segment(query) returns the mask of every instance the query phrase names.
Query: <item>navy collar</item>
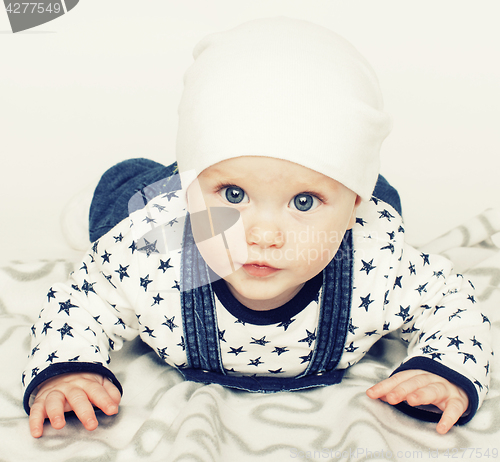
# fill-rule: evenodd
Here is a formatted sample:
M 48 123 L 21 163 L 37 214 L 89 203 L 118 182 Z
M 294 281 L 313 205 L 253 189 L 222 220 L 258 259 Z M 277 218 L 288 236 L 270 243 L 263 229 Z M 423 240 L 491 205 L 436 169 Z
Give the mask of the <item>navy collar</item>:
M 323 281 L 323 274 L 321 272 L 313 278 L 305 283 L 301 289 L 290 301 L 279 307 L 265 311 L 252 310 L 241 303 L 235 298 L 229 289 L 226 282 L 222 279 L 216 281 L 211 284 L 217 297 L 225 308 L 229 312 L 239 320 L 249 324 L 260 325 L 270 325 L 290 320 L 304 309 L 314 300 L 319 301 L 318 294 Z

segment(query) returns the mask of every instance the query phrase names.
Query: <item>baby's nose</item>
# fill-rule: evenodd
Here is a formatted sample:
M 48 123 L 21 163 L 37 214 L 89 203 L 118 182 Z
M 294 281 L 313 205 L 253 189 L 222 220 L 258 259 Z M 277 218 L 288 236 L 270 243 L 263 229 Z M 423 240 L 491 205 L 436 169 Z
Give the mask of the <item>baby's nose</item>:
M 263 248 L 274 247 L 281 248 L 284 244 L 284 235 L 282 231 L 276 223 L 272 222 L 266 222 L 252 227 L 248 230 L 247 237 L 248 245 L 256 244 Z

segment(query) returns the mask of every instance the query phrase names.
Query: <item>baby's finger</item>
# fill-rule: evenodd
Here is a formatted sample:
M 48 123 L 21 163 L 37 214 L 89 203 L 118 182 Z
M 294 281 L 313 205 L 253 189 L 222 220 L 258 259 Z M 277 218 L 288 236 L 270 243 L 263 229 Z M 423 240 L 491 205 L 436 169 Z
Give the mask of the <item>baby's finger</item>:
M 33 405 L 30 410 L 29 421 L 30 432 L 33 437 L 38 438 L 42 436 L 43 432 L 43 424 L 47 415 L 45 411 L 44 400 L 37 400 Z
M 106 379 L 104 379 L 103 384 L 103 386 L 113 401 L 117 404 L 119 404 L 122 396 L 119 390 L 110 380 Z
M 444 434 L 448 432 L 463 414 L 465 411 L 462 400 L 458 398 L 448 400 L 445 408 L 440 420 L 436 428 L 437 432 L 441 434 Z
M 56 429 L 62 429 L 65 425 L 64 410 L 66 399 L 63 393 L 57 390 L 55 390 L 48 393 L 45 398 L 45 411 L 51 423 L 52 427 Z
M 428 378 L 423 374 L 411 377 L 407 380 L 397 383 L 397 385 L 387 391 L 384 397 L 384 401 L 385 401 L 392 405 L 397 404 L 403 401 L 409 397 L 414 395 L 417 391 L 428 384 Z
M 399 382 L 392 377 L 386 379 L 381 381 L 369 388 L 366 392 L 369 397 L 373 399 L 377 399 L 378 398 L 383 399 L 387 393 L 393 389 Z
M 85 387 L 85 391 L 91 403 L 102 410 L 102 411 L 108 415 L 112 415 L 118 413 L 118 404 L 110 395 L 104 386 L 99 383 L 95 382 Z M 111 393 L 113 391 L 110 389 Z M 107 381 L 105 378 L 105 382 Z
M 423 375 L 422 371 L 414 370 L 409 370 L 407 371 L 400 372 L 376 384 L 367 390 L 367 394 L 370 398 L 375 399 L 379 398 L 382 399 L 390 392 L 398 386 L 403 383 L 411 379 L 416 376 Z
M 94 430 L 98 425 L 98 423 L 92 406 L 86 393 L 80 388 L 73 388 L 67 392 L 66 397 L 72 409 L 75 413 L 86 429 L 90 431 Z
M 450 398 L 450 392 L 445 383 L 441 382 L 430 382 L 428 385 L 417 390 L 407 396 L 407 402 L 412 406 L 432 404 L 438 407 L 439 409 L 444 410 L 448 403 L 448 398 Z M 461 411 L 464 412 L 465 408 Z

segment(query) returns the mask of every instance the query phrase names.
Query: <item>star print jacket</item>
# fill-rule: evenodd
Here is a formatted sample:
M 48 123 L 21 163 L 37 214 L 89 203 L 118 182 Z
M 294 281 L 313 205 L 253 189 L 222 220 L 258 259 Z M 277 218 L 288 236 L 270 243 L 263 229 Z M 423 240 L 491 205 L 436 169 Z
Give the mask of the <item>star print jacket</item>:
M 472 282 L 452 273 L 451 263 L 443 257 L 425 254 L 405 244 L 401 217 L 391 206 L 375 198 L 359 206 L 355 226 L 346 235 L 337 255 L 324 271 L 307 283 L 295 298 L 282 307 L 266 312 L 254 312 L 238 303 L 220 279 L 199 290 L 196 296 L 187 296 L 191 291 L 181 287 L 191 264 L 182 259 L 187 247 L 184 221 L 186 206 L 183 194 L 168 193 L 156 196 L 93 243 L 87 255 L 66 283 L 55 284 L 48 292 L 39 318 L 32 327 L 31 353 L 22 380 L 25 387 L 24 409 L 29 413 L 30 399 L 39 385 L 50 377 L 67 372 L 96 372 L 108 377 L 122 390 L 110 367 L 110 352 L 121 348 L 124 341 L 140 336 L 167 364 L 177 368 L 187 379 L 220 384 L 252 391 L 273 391 L 297 389 L 339 383 L 345 369 L 361 360 L 373 344 L 386 333 L 395 332 L 408 347 L 407 357 L 395 372 L 411 369 L 422 369 L 444 377 L 463 388 L 469 397 L 469 409 L 458 423 L 470 421 L 488 391 L 491 350 L 489 336 L 490 323 L 476 302 Z M 437 414 L 400 404 L 400 410 L 425 420 L 438 420 Z

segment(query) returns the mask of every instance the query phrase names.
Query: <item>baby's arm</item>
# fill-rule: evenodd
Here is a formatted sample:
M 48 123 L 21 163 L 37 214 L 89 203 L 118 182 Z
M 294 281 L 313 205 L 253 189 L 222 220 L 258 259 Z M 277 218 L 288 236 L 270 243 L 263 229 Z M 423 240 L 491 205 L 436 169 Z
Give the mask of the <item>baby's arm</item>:
M 93 406 L 100 408 L 107 415 L 117 414 L 121 397 L 121 393 L 111 381 L 98 374 L 90 373 L 70 373 L 54 377 L 46 381 L 40 386 L 30 410 L 29 423 L 32 436 L 36 438 L 41 437 L 43 433 L 43 425 L 45 418 L 49 419 L 52 426 L 56 429 L 64 428 L 65 423 L 64 412 L 74 411 L 78 418 L 87 430 L 94 430 L 98 424 L 94 411 Z
M 49 290 L 40 315 L 31 328 L 31 352 L 22 379 L 25 389 L 23 402 L 25 410 L 30 416 L 31 433 L 35 436 L 41 436 L 44 418 L 49 418 L 54 428 L 62 428 L 64 424 L 63 412 L 74 410 L 82 422 L 92 417 L 96 425 L 93 410 L 88 416 L 84 408 L 91 409 L 90 402 L 108 413 L 102 406 L 102 399 L 97 389 L 108 390 L 111 386 L 110 378 L 119 391 L 121 385 L 109 368 L 111 351 L 119 350 L 125 341 L 135 338 L 138 333 L 137 319 L 129 297 L 134 297 L 138 284 L 126 283 L 128 279 L 137 279 L 137 258 L 122 248 L 130 243 L 129 239 L 114 243 L 113 235 L 125 235 L 124 227 L 130 227 L 125 219 L 116 229 L 93 244 L 87 255 L 66 283 L 56 283 Z M 98 377 L 100 382 L 69 383 L 64 380 L 59 383 L 59 377 L 69 373 L 73 377 Z M 121 257 L 114 266 L 102 261 L 102 255 L 112 254 Z M 127 268 L 127 277 L 124 282 L 114 267 Z M 115 407 L 119 402 L 116 392 L 105 392 L 114 399 Z M 30 408 L 30 401 L 38 389 L 34 406 Z M 58 393 L 48 394 L 55 389 Z
M 432 373 L 422 370 L 407 370 L 397 373 L 368 389 L 366 393 L 372 399 L 380 399 L 392 405 L 405 401 L 411 406 L 434 405 L 443 412 L 436 429 L 439 434 L 446 434 L 468 408 L 469 401 L 466 393 L 459 387 L 453 384 L 444 378 Z

